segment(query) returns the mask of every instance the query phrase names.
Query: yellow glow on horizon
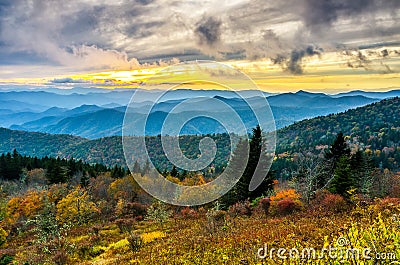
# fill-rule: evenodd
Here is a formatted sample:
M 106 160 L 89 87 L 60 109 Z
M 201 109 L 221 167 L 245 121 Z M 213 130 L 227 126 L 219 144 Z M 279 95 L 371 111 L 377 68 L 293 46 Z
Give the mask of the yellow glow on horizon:
M 357 58 L 357 53 L 353 52 L 352 56 L 336 52 L 326 52 L 319 56 L 306 57 L 301 61 L 304 72 L 302 75 L 294 75 L 285 70 L 279 65 L 273 64 L 270 59 L 256 60 L 258 61 L 242 60 L 222 62 L 247 74 L 258 86 L 261 90 L 271 92 L 291 92 L 300 90 L 317 91 L 333 93 L 357 89 L 366 90 L 379 90 L 384 91 L 399 88 L 400 80 L 400 56 L 396 54 L 396 46 L 391 53 L 384 61 L 378 52 L 384 48 L 375 49 L 373 54 L 368 57 L 368 65 L 350 68 L 349 63 L 357 65 L 358 61 L 350 62 L 348 58 Z M 70 78 L 88 83 L 92 86 L 111 89 L 116 88 L 139 88 L 146 81 L 165 83 L 171 86 L 178 85 L 189 76 L 196 80 L 207 80 L 207 75 L 190 76 L 188 69 L 180 70 L 174 67 L 174 72 L 161 72 L 165 75 L 158 79 L 151 78 L 157 73 L 161 71 L 166 67 L 152 65 L 141 69 L 125 70 L 116 70 L 77 74 L 47 78 L 24 78 L 0 80 L 0 84 L 28 84 L 33 86 L 48 85 L 56 78 Z M 195 89 L 216 89 L 208 84 L 195 81 L 184 87 Z

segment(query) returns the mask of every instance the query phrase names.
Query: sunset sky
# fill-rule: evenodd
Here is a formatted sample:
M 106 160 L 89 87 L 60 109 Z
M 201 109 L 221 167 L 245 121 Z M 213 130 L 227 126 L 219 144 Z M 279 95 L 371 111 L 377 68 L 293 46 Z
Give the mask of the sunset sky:
M 0 5 L 0 88 L 55 87 L 67 88 L 74 87 L 134 88 L 161 69 L 179 62 L 194 60 L 213 60 L 231 65 L 249 75 L 263 91 L 280 92 L 303 90 L 333 93 L 357 89 L 382 91 L 400 88 L 400 0 L 293 0 L 283 1 L 261 0 L 180 1 L 158 0 L 113 1 L 97 0 L 1 0 Z

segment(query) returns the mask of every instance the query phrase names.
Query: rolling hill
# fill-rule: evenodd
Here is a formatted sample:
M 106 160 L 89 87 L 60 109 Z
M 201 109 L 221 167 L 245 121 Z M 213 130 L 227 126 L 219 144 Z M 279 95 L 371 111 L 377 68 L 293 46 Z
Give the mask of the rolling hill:
M 330 144 L 338 132 L 342 131 L 347 137 L 352 146 L 365 149 L 378 150 L 385 152 L 398 152 L 393 156 L 399 165 L 400 129 L 400 98 L 392 98 L 344 112 L 301 121 L 277 131 L 277 154 L 285 152 L 293 153 L 308 150 L 313 151 L 318 146 Z M 110 166 L 116 164 L 124 165 L 124 160 L 121 141 L 121 137 L 106 137 L 93 140 L 67 135 L 55 135 L 11 130 L 2 128 L 0 132 L 0 153 L 8 152 L 15 148 L 22 154 L 41 156 L 49 155 L 49 156 L 72 157 L 82 159 L 88 162 L 99 162 Z M 168 165 L 162 153 L 162 148 L 157 137 L 146 137 L 150 151 L 157 163 L 160 167 Z M 180 137 L 182 144 L 183 152 L 189 154 L 197 154 L 198 143 L 203 136 L 188 135 Z M 229 136 L 225 134 L 220 135 L 216 134 L 211 137 L 217 141 L 222 148 L 215 162 L 222 163 L 229 153 Z
M 51 102 L 57 106 L 42 112 L 31 111 L 4 113 L 0 118 L 0 126 L 10 129 L 58 134 L 69 134 L 92 139 L 109 136 L 121 136 L 123 120 L 126 107 L 121 105 L 123 100 L 126 104 L 131 95 L 125 91 L 115 91 L 99 93 L 75 94 L 61 95 L 42 91 L 40 92 L 6 92 L 0 93 L 0 98 L 24 100 L 38 104 L 41 96 L 43 102 Z M 266 97 L 255 97 L 253 91 L 246 91 L 245 95 L 250 96 L 246 100 L 239 98 L 231 91 L 211 91 L 176 90 L 168 92 L 163 100 L 154 104 L 148 101 L 139 102 L 129 108 L 133 123 L 143 124 L 147 118 L 152 122 L 146 131 L 146 135 L 157 135 L 161 133 L 161 128 L 165 118 L 170 111 L 183 102 L 188 97 L 196 102 L 196 106 L 189 105 L 178 113 L 173 114 L 175 122 L 172 127 L 182 126 L 177 122 L 190 114 L 195 114 L 199 116 L 219 114 L 220 116 L 230 118 L 231 114 L 225 111 L 214 100 L 221 101 L 234 109 L 242 119 L 249 131 L 258 123 L 248 104 L 255 108 L 264 108 Z M 287 93 L 276 95 L 265 94 L 272 110 L 277 128 L 281 128 L 301 120 L 336 113 L 378 101 L 375 99 L 360 95 L 345 95 L 338 97 L 334 97 L 321 93 L 313 93 L 300 91 L 295 93 Z M 200 134 L 225 133 L 223 127 L 207 118 L 200 117 L 195 121 L 189 121 L 186 127 L 182 128 L 182 134 Z M 85 97 L 90 104 L 94 102 L 98 105 L 83 105 L 70 109 L 69 107 L 82 103 Z M 150 117 L 146 116 L 144 110 L 152 106 Z M 141 131 L 133 130 L 132 135 L 144 135 Z

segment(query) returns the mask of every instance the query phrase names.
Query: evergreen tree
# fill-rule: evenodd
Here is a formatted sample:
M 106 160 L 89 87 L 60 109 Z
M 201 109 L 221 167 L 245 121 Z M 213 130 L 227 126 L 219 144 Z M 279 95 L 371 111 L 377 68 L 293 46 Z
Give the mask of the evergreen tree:
M 116 178 L 121 178 L 125 177 L 126 173 L 125 175 L 125 170 L 121 167 L 117 165 L 115 165 L 111 171 L 111 177 Z
M 5 178 L 5 171 L 6 163 L 5 156 L 3 153 L 0 157 L 0 178 L 3 179 Z
M 335 172 L 336 174 L 336 169 L 339 165 L 337 164 L 342 157 L 346 157 L 342 162 L 341 166 L 343 166 L 344 161 L 347 161 L 349 164 L 345 166 L 350 166 L 350 150 L 345 140 L 342 132 L 338 133 L 336 138 L 332 145 L 329 149 L 325 154 L 325 166 L 322 171 L 317 178 L 317 187 L 320 189 L 325 189 L 328 185 L 332 185 L 330 182 L 334 181 L 336 177 Z
M 132 171 L 134 171 L 131 173 L 141 173 L 141 170 L 140 165 L 137 160 L 136 160 L 133 167 Z
M 89 184 L 90 177 L 88 173 L 84 173 L 81 178 L 80 181 L 80 185 L 83 187 L 87 187 Z
M 372 184 L 373 182 L 371 174 L 372 170 L 372 162 L 370 157 L 363 152 L 362 151 L 358 151 L 350 157 L 350 165 L 352 173 L 355 183 L 355 187 L 362 193 L 368 195 L 370 192 L 372 188 Z
M 249 143 L 247 141 L 240 139 L 235 149 L 232 154 L 229 162 L 227 167 L 223 173 L 228 175 L 226 176 L 234 176 L 242 170 L 244 157 L 247 156 L 248 151 L 249 147 Z M 242 176 L 236 185 L 220 199 L 222 205 L 227 206 L 232 205 L 237 202 L 243 198 L 238 196 L 239 192 L 243 193 L 242 188 L 246 188 L 244 182 L 241 182 Z M 247 189 L 248 192 L 248 186 Z M 245 196 L 248 194 L 244 195 Z
M 345 140 L 342 132 L 339 132 L 334 142 L 327 153 L 325 154 L 325 158 L 329 160 L 332 160 L 333 165 L 333 169 L 335 169 L 337 163 L 342 156 L 350 157 L 350 150 Z
M 19 156 L 16 150 L 14 148 L 13 155 L 7 153 L 4 159 L 4 163 L 2 173 L 4 178 L 10 180 L 15 180 L 19 179 L 21 172 L 22 174 L 22 169 L 20 166 L 19 160 Z
M 143 168 L 141 174 L 142 172 L 142 176 L 143 176 L 150 173 L 150 162 L 147 160 L 144 167 Z
M 249 153 L 248 162 L 242 176 L 238 182 L 232 190 L 226 195 L 225 199 L 226 203 L 232 204 L 232 202 L 242 201 L 248 199 L 252 200 L 262 195 L 273 187 L 273 182 L 274 176 L 273 172 L 267 173 L 265 168 L 261 168 L 261 171 L 258 171 L 257 174 L 261 174 L 265 177 L 262 183 L 255 191 L 249 191 L 249 186 L 252 179 L 256 171 L 257 166 L 260 159 L 263 165 L 267 158 L 266 154 L 262 154 L 262 131 L 259 125 L 257 127 L 253 129 L 252 136 L 248 145 Z M 246 144 L 242 142 L 242 143 L 239 142 L 234 154 L 237 159 L 243 159 L 243 154 L 246 150 Z
M 172 177 L 176 177 L 179 178 L 179 173 L 175 166 L 174 165 L 170 173 L 170 174 Z
M 46 173 L 46 177 L 48 180 L 50 184 L 59 183 L 64 183 L 66 180 L 66 169 L 61 166 L 60 159 L 51 159 L 48 164 Z
M 346 197 L 348 195 L 347 192 L 348 191 L 355 186 L 355 182 L 351 171 L 349 158 L 343 154 L 337 162 L 337 166 L 336 166 L 334 174 L 334 178 L 330 186 L 329 190 L 333 193 L 339 194 Z

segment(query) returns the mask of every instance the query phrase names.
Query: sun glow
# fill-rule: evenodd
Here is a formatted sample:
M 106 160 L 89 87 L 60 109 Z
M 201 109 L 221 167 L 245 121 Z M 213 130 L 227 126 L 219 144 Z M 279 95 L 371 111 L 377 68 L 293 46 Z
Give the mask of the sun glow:
M 258 85 L 261 90 L 272 92 L 284 92 L 301 90 L 322 91 L 332 93 L 356 89 L 371 90 L 387 90 L 398 88 L 400 83 L 400 55 L 396 53 L 397 47 L 390 49 L 385 49 L 389 55 L 384 58 L 380 55 L 385 48 L 366 50 L 362 51 L 369 55 L 367 61 L 356 51 L 351 53 L 325 52 L 321 54 L 303 58 L 299 63 L 304 73 L 299 75 L 294 75 L 287 70 L 288 60 L 282 64 L 274 64 L 271 59 L 265 59 L 253 61 L 247 60 L 225 61 L 224 63 L 237 69 L 248 75 Z M 0 84 L 13 84 L 20 85 L 27 84 L 35 86 L 46 85 L 60 86 L 62 84 L 52 82 L 59 78 L 71 79 L 71 82 L 62 83 L 63 86 L 73 86 L 80 82 L 87 85 L 110 89 L 117 88 L 140 88 L 148 79 L 168 66 L 153 65 L 143 65 L 140 69 L 126 70 L 106 70 L 98 72 L 84 73 L 79 73 L 61 76 L 41 78 L 21 78 L 0 80 Z M 161 71 L 168 74 L 161 79 L 158 79 L 160 83 L 165 83 L 178 85 L 183 80 L 188 80 L 189 71 L 185 71 L 170 73 Z M 214 89 L 205 83 L 201 84 L 193 82 L 193 89 Z M 207 76 L 193 76 L 193 80 L 206 80 Z

